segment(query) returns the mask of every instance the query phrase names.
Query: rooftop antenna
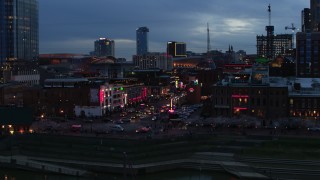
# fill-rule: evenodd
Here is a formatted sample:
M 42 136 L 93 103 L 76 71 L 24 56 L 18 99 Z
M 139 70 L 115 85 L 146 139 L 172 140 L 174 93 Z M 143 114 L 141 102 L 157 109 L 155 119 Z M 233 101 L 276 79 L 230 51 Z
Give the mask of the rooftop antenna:
M 269 26 L 271 26 L 271 7 L 270 3 L 268 7 L 269 19 Z
M 208 54 L 211 49 L 210 40 L 210 36 L 209 23 L 207 23 L 207 52 Z

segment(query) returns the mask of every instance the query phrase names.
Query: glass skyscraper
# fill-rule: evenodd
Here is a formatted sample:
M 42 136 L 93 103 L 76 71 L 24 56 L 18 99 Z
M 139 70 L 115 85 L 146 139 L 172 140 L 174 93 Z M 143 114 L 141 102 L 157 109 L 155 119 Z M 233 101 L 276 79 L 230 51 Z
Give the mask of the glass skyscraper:
M 311 16 L 312 30 L 315 31 L 320 31 L 320 0 L 310 0 L 311 12 Z
M 37 60 L 39 52 L 38 33 L 38 0 L 0 0 L 0 62 L 1 64 L 7 61 L 12 61 L 21 60 L 30 61 Z
M 149 29 L 146 27 L 139 27 L 136 31 L 136 35 L 137 55 L 144 55 L 148 53 L 148 35 Z

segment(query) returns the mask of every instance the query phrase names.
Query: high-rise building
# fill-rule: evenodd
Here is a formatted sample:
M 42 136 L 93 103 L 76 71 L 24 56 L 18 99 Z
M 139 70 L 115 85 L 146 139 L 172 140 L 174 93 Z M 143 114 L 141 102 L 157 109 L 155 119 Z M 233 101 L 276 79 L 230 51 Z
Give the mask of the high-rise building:
M 265 48 L 266 52 L 265 57 L 268 58 L 274 58 L 274 26 L 266 26 L 267 35 L 266 38 L 266 44 Z
M 167 54 L 172 56 L 173 57 L 186 57 L 186 43 L 182 42 L 178 42 L 170 41 L 168 42 L 167 43 Z
M 304 8 L 304 10 L 302 10 L 301 15 L 301 31 L 304 32 L 310 32 L 311 30 L 311 12 L 309 8 Z
M 298 77 L 315 77 L 319 78 L 320 76 L 320 54 L 319 56 L 320 48 L 320 32 L 311 32 L 307 33 L 299 32 L 296 36 L 297 41 L 297 45 L 296 47 L 297 49 L 296 54 L 297 52 L 296 67 L 296 72 Z
M 148 35 L 149 29 L 146 27 L 139 27 L 136 31 L 136 46 L 137 50 L 136 55 L 144 55 L 148 53 Z
M 287 54 L 287 50 L 292 49 L 293 45 L 292 36 L 291 34 L 281 34 L 277 35 L 274 35 L 270 38 L 272 38 L 272 47 L 269 47 L 268 44 L 268 36 L 266 36 L 260 35 L 262 36 L 257 36 L 257 55 L 260 57 L 262 57 L 274 59 L 277 55 L 286 56 Z
M 105 38 L 98 38 L 100 39 L 96 40 L 94 44 L 95 52 L 94 51 L 95 56 L 102 57 L 111 56 L 115 56 L 115 42 L 112 40 Z
M 310 0 L 311 10 L 311 25 L 312 31 L 320 31 L 320 0 Z
M 1 0 L 0 3 L 0 62 L 1 64 L 7 61 L 11 61 L 22 60 L 30 61 L 37 60 L 39 52 L 38 39 L 38 0 Z

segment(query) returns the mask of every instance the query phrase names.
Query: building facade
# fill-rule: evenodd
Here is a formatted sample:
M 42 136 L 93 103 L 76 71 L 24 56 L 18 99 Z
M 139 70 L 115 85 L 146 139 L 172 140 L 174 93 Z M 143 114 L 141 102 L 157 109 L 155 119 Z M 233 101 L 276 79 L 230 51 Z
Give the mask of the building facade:
M 319 54 L 320 46 L 320 32 L 314 32 L 304 33 L 300 32 L 296 34 L 297 38 L 297 51 L 296 68 L 296 72 L 298 77 L 320 77 L 320 63 L 319 65 L 320 58 Z
M 170 55 L 175 58 L 178 57 L 184 57 L 188 56 L 186 54 L 186 43 L 182 42 L 169 41 L 168 43 L 167 41 L 167 54 Z
M 168 56 L 167 54 L 161 53 L 147 53 L 149 54 L 141 55 L 134 55 L 133 58 L 134 67 L 140 70 L 155 69 L 160 69 L 166 71 L 171 71 L 173 67 L 173 63 L 172 56 Z
M 0 3 L 0 62 L 1 64 L 7 61 L 14 61 L 19 60 L 34 61 L 38 59 L 39 50 L 38 35 L 38 0 L 2 0 Z
M 304 32 L 310 32 L 311 30 L 311 12 L 310 8 L 304 8 L 304 10 L 302 10 L 301 15 L 301 31 Z
M 283 56 L 287 54 L 287 50 L 291 49 L 293 48 L 293 44 L 292 35 L 290 34 L 278 34 L 280 35 L 276 35 L 272 36 L 272 47 L 268 47 L 270 46 L 268 40 L 271 37 L 260 35 L 262 36 L 257 36 L 257 56 L 259 57 L 263 57 L 273 59 L 278 56 Z
M 136 55 L 144 55 L 148 53 L 148 37 L 149 29 L 146 27 L 139 27 L 136 31 Z
M 301 118 L 305 120 L 320 120 L 320 90 L 320 85 L 319 83 L 320 79 L 316 79 L 312 78 L 313 79 L 303 78 L 305 79 L 300 79 L 300 81 L 306 81 L 311 82 L 307 84 L 305 83 L 298 82 L 299 80 L 296 81 L 289 92 L 289 117 L 297 118 Z M 305 86 L 308 85 L 307 87 Z
M 320 0 L 310 0 L 311 12 L 311 27 L 313 32 L 318 32 L 320 29 Z
M 102 57 L 111 56 L 115 56 L 115 42 L 112 40 L 105 38 L 100 38 L 94 42 L 95 53 L 94 51 L 95 56 Z
M 254 64 L 250 70 L 246 68 L 242 71 L 233 71 L 229 72 L 225 79 L 217 83 L 213 86 L 211 99 L 213 107 L 213 116 L 226 116 L 231 117 L 244 115 L 258 117 L 264 119 L 280 118 L 287 117 L 288 112 L 287 108 L 288 88 L 285 80 L 281 78 L 274 78 L 270 79 L 268 65 L 258 64 Z

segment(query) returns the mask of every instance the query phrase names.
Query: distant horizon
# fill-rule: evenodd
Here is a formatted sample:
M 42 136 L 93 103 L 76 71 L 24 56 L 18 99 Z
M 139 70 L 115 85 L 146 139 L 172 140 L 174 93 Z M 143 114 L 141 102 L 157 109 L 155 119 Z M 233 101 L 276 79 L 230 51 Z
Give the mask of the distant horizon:
M 149 52 L 166 52 L 166 42 L 171 41 L 179 41 L 187 43 L 187 51 L 198 53 L 206 52 L 207 46 L 207 23 L 209 23 L 210 33 L 211 49 L 224 52 L 228 50 L 229 45 L 233 45 L 235 51 L 243 50 L 250 54 L 256 54 L 256 35 L 266 35 L 265 27 L 268 23 L 268 14 L 267 10 L 269 3 L 271 4 L 272 16 L 272 23 L 275 27 L 275 34 L 292 34 L 291 30 L 285 30 L 285 26 L 290 26 L 293 22 L 296 28 L 301 29 L 300 21 L 302 9 L 310 7 L 309 1 L 303 0 L 290 1 L 288 0 L 263 2 L 254 0 L 235 1 L 227 2 L 220 0 L 213 3 L 207 0 L 199 2 L 188 0 L 182 2 L 165 0 L 160 1 L 152 0 L 140 0 L 139 2 L 125 1 L 111 1 L 97 0 L 93 2 L 89 2 L 84 0 L 73 0 L 65 1 L 58 0 L 54 1 L 39 1 L 39 26 L 40 30 L 39 39 L 40 54 L 61 54 L 65 53 L 88 54 L 94 49 L 94 41 L 101 37 L 109 38 L 115 41 L 115 57 L 132 60 L 132 55 L 136 54 L 136 28 L 145 26 L 149 28 Z M 144 10 L 140 11 L 143 5 Z

